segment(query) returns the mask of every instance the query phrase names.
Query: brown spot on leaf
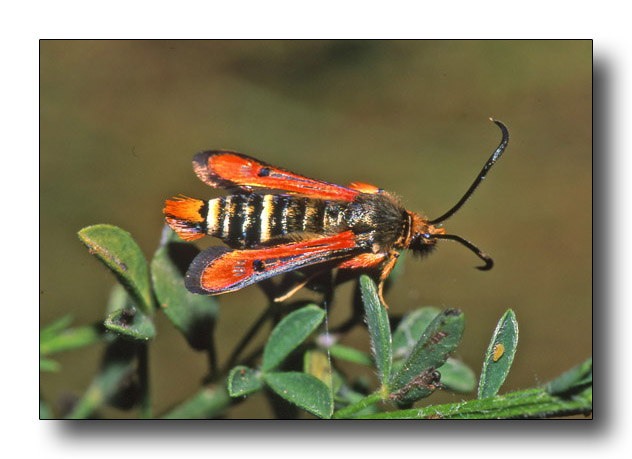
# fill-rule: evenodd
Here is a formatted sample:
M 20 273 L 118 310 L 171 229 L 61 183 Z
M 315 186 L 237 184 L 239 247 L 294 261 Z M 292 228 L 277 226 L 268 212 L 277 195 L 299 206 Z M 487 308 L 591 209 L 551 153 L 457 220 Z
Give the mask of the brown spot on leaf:
M 434 390 L 442 386 L 440 382 L 441 375 L 439 371 L 432 367 L 431 367 L 412 379 L 404 386 L 398 392 L 390 394 L 389 397 L 392 400 L 400 400 L 413 388 L 418 387 L 422 387 L 430 390 Z
M 122 271 L 127 272 L 128 268 L 125 263 L 121 261 L 115 256 L 105 249 L 97 244 L 93 241 L 85 237 L 85 241 L 88 246 L 90 254 L 99 256 L 103 258 L 108 260 L 120 268 Z
M 440 341 L 448 335 L 446 332 L 438 331 L 430 338 L 430 343 L 435 344 L 439 343 Z

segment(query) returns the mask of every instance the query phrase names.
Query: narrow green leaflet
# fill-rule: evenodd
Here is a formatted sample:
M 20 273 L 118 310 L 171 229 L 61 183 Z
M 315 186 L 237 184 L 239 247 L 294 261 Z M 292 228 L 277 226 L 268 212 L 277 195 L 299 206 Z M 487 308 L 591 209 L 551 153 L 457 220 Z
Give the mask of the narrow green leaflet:
M 80 348 L 93 344 L 101 340 L 103 335 L 102 330 L 102 326 L 98 325 L 87 325 L 78 327 L 63 329 L 48 329 L 40 333 L 40 355 L 43 356 L 58 352 Z
M 43 357 L 40 356 L 40 371 L 49 372 L 58 372 L 60 369 L 60 364 L 54 360 Z
M 74 318 L 72 314 L 68 314 L 56 320 L 42 329 L 41 328 L 39 336 L 40 338 L 40 342 L 48 340 L 58 334 L 63 330 L 69 327 L 72 323 Z
M 123 336 L 136 340 L 147 341 L 153 339 L 155 335 L 155 328 L 151 319 L 135 308 L 125 309 L 112 312 L 106 318 L 104 324 L 107 329 Z
M 167 242 L 157 250 L 151 264 L 151 275 L 155 293 L 161 309 L 169 319 L 184 336 L 192 347 L 197 350 L 208 350 L 212 344 L 213 331 L 219 308 L 218 302 L 215 297 L 190 293 L 184 285 L 183 271 L 190 262 L 199 251 L 193 245 L 180 242 Z M 167 226 L 165 230 L 174 233 Z
M 415 310 L 403 317 L 393 334 L 393 359 L 399 359 L 407 357 L 419 339 L 422 334 L 435 317 L 441 313 L 440 309 L 431 306 L 427 306 Z
M 377 288 L 373 280 L 367 275 L 360 276 L 360 286 L 373 353 L 378 370 L 381 383 L 385 386 L 391 374 L 392 358 L 392 347 L 390 325 L 386 308 L 382 304 L 379 299 L 377 292 Z
M 264 373 L 263 377 L 267 385 L 282 398 L 319 417 L 329 419 L 333 413 L 333 402 L 331 390 L 327 385 L 315 377 L 304 373 L 296 372 L 277 372 L 273 373 Z
M 592 384 L 592 358 L 590 358 L 568 371 L 549 383 L 546 387 L 547 392 L 554 395 L 571 393 L 583 389 L 584 386 Z
M 409 403 L 429 395 L 438 387 L 440 375 L 436 369 L 442 366 L 447 359 L 449 354 L 456 348 L 461 339 L 465 323 L 464 315 L 461 311 L 454 309 L 448 309 L 440 314 L 429 324 L 399 371 L 394 375 L 389 384 L 389 388 L 391 393 L 390 398 L 399 403 Z
M 373 361 L 370 355 L 356 349 L 346 346 L 339 344 L 335 344 L 329 347 L 330 353 L 332 357 L 361 365 L 369 366 L 373 366 Z
M 479 383 L 478 394 L 478 398 L 480 399 L 496 395 L 504 382 L 513 362 L 518 342 L 518 324 L 514 312 L 509 308 L 499 321 L 494 332 L 486 353 Z
M 244 366 L 237 366 L 230 371 L 228 378 L 227 384 L 229 395 L 232 397 L 244 396 L 260 390 L 262 387 L 260 376 L 255 370 Z
M 90 252 L 103 262 L 115 275 L 127 290 L 135 301 L 138 306 L 142 308 L 145 313 L 150 314 L 153 305 L 150 286 L 147 263 L 138 245 L 129 233 L 113 225 L 100 224 L 81 229 L 78 234 L 81 241 L 88 247 Z
M 262 366 L 262 371 L 266 372 L 274 368 L 309 336 L 318 326 L 322 321 L 325 314 L 323 310 L 314 305 L 308 305 L 289 314 L 282 320 L 277 325 L 273 330 L 264 348 Z

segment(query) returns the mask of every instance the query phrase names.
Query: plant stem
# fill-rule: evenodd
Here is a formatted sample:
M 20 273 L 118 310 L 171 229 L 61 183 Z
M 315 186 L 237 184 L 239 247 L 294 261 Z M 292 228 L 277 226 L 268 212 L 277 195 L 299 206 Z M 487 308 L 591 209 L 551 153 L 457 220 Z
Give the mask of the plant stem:
M 217 356 L 214 343 L 212 343 L 207 350 L 207 355 L 209 363 L 209 380 L 212 381 L 217 375 L 218 368 L 217 361 Z
M 382 400 L 382 395 L 380 391 L 379 391 L 365 397 L 357 402 L 342 409 L 334 413 L 332 417 L 334 419 L 340 419 L 352 417 L 352 415 Z
M 140 397 L 140 414 L 143 419 L 152 419 L 151 400 L 149 387 L 148 344 L 139 345 L 138 354 L 138 374 L 141 394 Z
M 421 408 L 378 413 L 359 416 L 357 418 L 370 419 L 411 419 L 415 418 L 460 419 L 495 419 L 518 418 L 541 418 L 579 414 L 590 414 L 592 410 L 592 386 L 573 397 L 564 398 L 548 394 L 544 388 L 538 388 L 519 391 L 508 394 L 463 402 Z

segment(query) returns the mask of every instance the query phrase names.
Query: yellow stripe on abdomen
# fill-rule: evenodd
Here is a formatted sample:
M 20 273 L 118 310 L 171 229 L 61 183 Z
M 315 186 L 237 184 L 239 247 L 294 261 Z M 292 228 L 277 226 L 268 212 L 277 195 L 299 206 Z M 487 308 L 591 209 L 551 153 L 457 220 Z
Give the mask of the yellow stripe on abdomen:
M 260 242 L 267 242 L 270 238 L 270 222 L 273 210 L 274 202 L 274 195 L 269 194 L 264 196 L 261 213 L 260 220 Z
M 208 213 L 206 218 L 207 230 L 207 234 L 211 235 L 218 236 L 218 231 L 220 227 L 219 223 L 219 219 L 221 218 L 220 212 L 221 208 L 220 202 L 222 198 L 216 198 L 208 201 Z

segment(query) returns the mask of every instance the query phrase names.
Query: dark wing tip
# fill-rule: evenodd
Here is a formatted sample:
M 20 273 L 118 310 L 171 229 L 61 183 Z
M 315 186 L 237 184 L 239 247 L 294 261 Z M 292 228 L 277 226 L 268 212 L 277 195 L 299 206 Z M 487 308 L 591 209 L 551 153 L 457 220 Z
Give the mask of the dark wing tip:
M 185 276 L 185 285 L 188 290 L 193 293 L 207 295 L 217 293 L 211 290 L 205 289 L 202 285 L 201 281 L 204 273 L 209 266 L 215 260 L 230 251 L 232 250 L 223 246 L 215 246 L 207 249 L 198 254 L 193 260 L 190 265 Z
M 222 154 L 236 155 L 241 156 L 240 154 L 227 150 L 209 150 L 200 152 L 194 155 L 192 163 L 194 172 L 202 181 L 210 186 L 224 188 L 228 188 L 234 186 L 234 183 L 227 179 L 217 174 L 212 167 L 209 166 L 209 161 L 211 157 Z

